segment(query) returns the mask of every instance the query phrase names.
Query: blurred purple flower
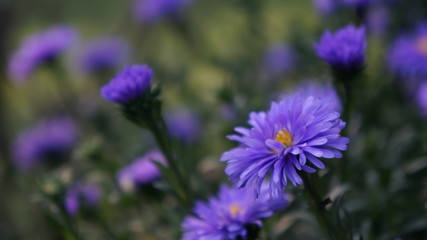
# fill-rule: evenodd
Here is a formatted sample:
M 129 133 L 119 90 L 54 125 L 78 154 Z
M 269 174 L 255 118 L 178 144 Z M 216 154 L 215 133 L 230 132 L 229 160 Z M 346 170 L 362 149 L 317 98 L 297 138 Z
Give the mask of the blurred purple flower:
M 314 81 L 307 81 L 299 85 L 296 92 L 302 96 L 306 98 L 311 96 L 322 101 L 328 107 L 330 107 L 331 111 L 342 112 L 342 104 L 334 86 L 328 82 L 327 84 Z
M 193 0 L 135 0 L 133 7 L 133 14 L 136 20 L 140 22 L 147 23 L 153 23 L 163 18 L 173 16 L 177 14 L 186 8 Z
M 70 187 L 67 191 L 65 195 L 65 209 L 69 215 L 74 216 L 82 209 L 92 209 L 97 205 L 100 200 L 101 196 L 101 190 L 97 185 L 93 184 L 89 184 L 85 185 L 80 183 L 76 183 Z
M 291 48 L 283 44 L 277 44 L 270 46 L 267 50 L 264 55 L 263 64 L 264 69 L 270 74 L 275 75 L 280 75 L 286 73 L 291 70 L 295 67 L 296 58 L 295 53 Z
M 47 121 L 45 121 L 29 129 L 23 131 L 16 139 L 13 146 L 13 154 L 16 167 L 22 171 L 28 171 L 34 168 L 42 161 L 46 161 L 51 160 L 58 163 L 70 153 L 76 143 L 78 134 L 77 132 L 77 128 L 74 122 L 69 118 L 62 117 Z
M 103 38 L 97 39 L 88 44 L 84 49 L 82 54 L 79 59 L 80 68 L 85 72 L 94 72 L 101 71 L 107 69 L 113 69 L 119 66 L 124 63 L 127 59 L 129 55 L 129 45 L 123 39 L 116 37 L 112 37 L 108 38 Z
M 391 46 L 387 57 L 389 68 L 396 73 L 401 76 L 407 79 L 414 78 L 422 78 L 427 77 L 427 23 L 422 23 L 424 24 L 420 24 L 415 34 L 404 34 L 399 37 Z
M 195 216 L 187 216 L 182 223 L 182 227 L 184 231 L 182 239 L 187 240 L 212 239 L 246 239 L 247 233 L 247 226 L 254 225 L 258 227 L 262 226 L 262 219 L 272 216 L 275 211 L 283 209 L 287 206 L 289 199 L 288 195 L 281 194 L 271 199 L 268 195 L 263 195 L 256 199 L 253 189 L 235 189 L 222 185 L 219 192 L 218 197 L 210 197 L 207 203 L 205 202 L 197 201 L 193 210 Z
M 331 65 L 335 70 L 342 71 L 347 71 L 358 70 L 363 67 L 365 60 L 365 52 L 366 46 L 365 31 L 364 27 L 356 27 L 353 25 L 349 25 L 341 29 L 340 29 L 334 34 L 329 31 L 324 32 L 319 42 L 314 46 L 318 56 Z
M 199 119 L 195 112 L 188 108 L 175 108 L 165 113 L 165 118 L 168 128 L 169 134 L 173 137 L 178 139 L 184 143 L 191 143 L 197 140 L 200 134 L 200 124 Z
M 377 1 L 378 0 L 342 0 L 343 4 L 351 6 L 366 6 Z
M 337 7 L 337 0 L 313 0 L 314 5 L 317 11 L 322 14 L 325 15 L 331 14 Z
M 123 167 L 117 174 L 117 180 L 122 189 L 126 191 L 131 192 L 140 186 L 152 183 L 157 180 L 162 176 L 160 171 L 154 162 L 157 162 L 165 166 L 167 166 L 166 160 L 162 153 L 157 150 L 152 150 L 136 160 L 127 166 Z
M 427 81 L 424 81 L 421 85 L 418 90 L 417 97 L 418 106 L 419 106 L 421 113 L 423 116 L 427 116 Z
M 348 138 L 339 136 L 346 124 L 339 118 L 340 114 L 332 109 L 327 101 L 312 96 L 308 97 L 298 92 L 297 94 L 285 97 L 281 102 L 272 102 L 269 112 L 251 112 L 249 122 L 251 128 L 238 127 L 234 129 L 240 135 L 229 135 L 229 139 L 238 142 L 239 146 L 222 154 L 221 161 L 227 161 L 226 173 L 234 184 L 238 187 L 242 187 L 256 185 L 255 190 L 259 192 L 260 186 L 270 172 L 270 190 L 273 195 L 282 191 L 289 181 L 294 185 L 304 183 L 298 173 L 302 171 L 312 173 L 316 171 L 312 166 L 322 169 L 326 166 L 317 158 L 342 158 L 341 151 L 347 149 Z
M 101 88 L 101 93 L 102 97 L 108 101 L 122 104 L 126 104 L 132 101 L 143 97 L 144 93 L 149 90 L 151 85 L 153 73 L 151 68 L 146 65 L 132 65 L 126 67 L 120 72 L 107 84 Z
M 389 12 L 387 8 L 381 6 L 377 6 L 373 8 L 368 12 L 367 21 L 367 25 L 368 31 L 372 34 L 376 36 L 383 36 L 387 31 L 390 20 Z
M 61 54 L 69 48 L 70 48 L 76 37 L 76 31 L 68 26 L 55 26 L 44 31 L 33 35 L 24 40 L 20 48 L 11 56 L 8 68 L 9 76 L 14 82 L 19 83 L 26 81 L 36 69 L 39 66 L 45 63 L 53 61 Z

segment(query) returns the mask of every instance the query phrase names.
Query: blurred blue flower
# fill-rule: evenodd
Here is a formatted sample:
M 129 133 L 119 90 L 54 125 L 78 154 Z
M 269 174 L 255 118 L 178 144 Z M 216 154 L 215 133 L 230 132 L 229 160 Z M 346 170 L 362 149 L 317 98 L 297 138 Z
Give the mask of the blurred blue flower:
M 388 55 L 388 64 L 390 69 L 399 75 L 407 79 L 412 78 L 422 78 L 427 77 L 427 22 L 419 25 L 418 29 L 416 30 L 415 34 L 403 34 L 394 42 L 390 48 Z
M 269 74 L 274 75 L 280 75 L 286 73 L 294 68 L 296 63 L 296 59 L 295 52 L 291 48 L 284 44 L 274 44 L 268 48 L 264 55 L 263 62 L 263 67 Z
M 318 56 L 331 65 L 335 70 L 342 71 L 360 70 L 363 66 L 365 61 L 365 52 L 366 46 L 365 31 L 364 27 L 356 27 L 353 25 L 349 25 L 339 30 L 334 34 L 329 31 L 324 32 L 319 42 L 314 46 Z
M 117 175 L 117 180 L 120 186 L 123 190 L 127 192 L 131 192 L 135 190 L 139 187 L 148 184 L 150 184 L 157 180 L 162 176 L 160 171 L 154 162 L 167 166 L 166 160 L 162 153 L 157 150 L 152 150 L 147 153 L 119 171 Z
M 421 85 L 418 90 L 417 96 L 417 100 L 421 113 L 423 116 L 427 116 L 427 81 L 424 81 Z
M 101 93 L 102 97 L 108 101 L 122 104 L 126 104 L 132 101 L 143 97 L 144 93 L 148 91 L 151 85 L 153 73 L 151 68 L 146 65 L 132 65 L 130 66 L 126 66 L 125 69 L 120 72 L 107 84 L 101 88 Z
M 129 45 L 123 39 L 116 37 L 111 37 L 109 38 L 103 38 L 97 39 L 88 44 L 84 49 L 79 59 L 79 67 L 85 72 L 96 72 L 108 69 L 113 69 L 119 66 L 125 62 L 129 56 Z
M 191 143 L 197 140 L 200 135 L 200 122 L 197 114 L 188 108 L 175 108 L 170 110 L 165 114 L 165 118 L 169 133 L 173 137 L 178 139 L 184 143 Z
M 272 216 L 275 211 L 283 209 L 287 206 L 289 199 L 288 195 L 283 194 L 270 198 L 268 194 L 255 198 L 253 189 L 235 189 L 222 185 L 219 192 L 218 197 L 210 197 L 207 203 L 199 201 L 195 204 L 193 211 L 195 215 L 186 217 L 181 225 L 184 230 L 182 240 L 216 239 L 220 240 L 225 239 L 246 239 L 248 226 L 253 225 L 260 227 L 262 226 L 262 219 Z
M 337 7 L 337 0 L 313 0 L 314 5 L 317 11 L 322 14 L 327 15 L 332 13 Z
M 72 119 L 64 117 L 42 122 L 35 126 L 20 133 L 16 139 L 13 146 L 13 154 L 16 166 L 19 170 L 24 171 L 32 170 L 34 168 L 42 161 L 51 161 L 55 164 L 60 163 L 71 151 L 76 143 L 78 134 L 76 126 Z
M 311 96 L 315 98 L 320 100 L 325 103 L 326 107 L 330 107 L 331 111 L 342 112 L 342 104 L 334 86 L 329 83 L 322 83 L 315 81 L 306 81 L 299 85 L 296 91 L 302 96 L 307 98 Z
M 65 195 L 65 199 L 64 206 L 65 204 L 65 209 L 69 215 L 74 216 L 82 209 L 93 209 L 97 205 L 100 200 L 101 196 L 101 190 L 97 185 L 93 184 L 89 184 L 75 183 L 66 191 Z
M 388 27 L 390 20 L 389 12 L 387 8 L 380 6 L 376 6 L 369 11 L 367 16 L 366 23 L 369 32 L 374 35 L 377 36 L 382 36 L 386 34 L 388 29 Z
M 133 14 L 136 20 L 145 23 L 153 23 L 161 19 L 166 17 L 170 17 L 176 15 L 187 7 L 193 0 L 135 0 L 133 7 Z
M 33 35 L 24 40 L 19 49 L 11 56 L 8 68 L 9 76 L 13 81 L 18 83 L 26 81 L 36 69 L 39 65 L 53 61 L 61 54 L 69 48 L 70 48 L 76 37 L 76 31 L 68 26 L 55 26 L 44 31 Z
M 294 185 L 304 183 L 298 173 L 302 171 L 312 173 L 316 171 L 312 166 L 322 169 L 326 166 L 317 158 L 342 158 L 341 150 L 346 150 L 349 139 L 345 137 L 341 137 L 340 133 L 346 124 L 340 120 L 340 114 L 331 108 L 328 101 L 298 93 L 286 97 L 280 102 L 273 102 L 268 112 L 251 112 L 249 122 L 251 128 L 238 127 L 234 130 L 241 135 L 229 135 L 229 139 L 238 142 L 239 146 L 222 154 L 221 161 L 227 161 L 226 173 L 237 187 L 242 187 L 256 185 L 255 190 L 259 192 L 260 187 L 267 175 L 271 174 L 269 181 L 271 194 L 276 194 L 282 191 L 289 181 Z

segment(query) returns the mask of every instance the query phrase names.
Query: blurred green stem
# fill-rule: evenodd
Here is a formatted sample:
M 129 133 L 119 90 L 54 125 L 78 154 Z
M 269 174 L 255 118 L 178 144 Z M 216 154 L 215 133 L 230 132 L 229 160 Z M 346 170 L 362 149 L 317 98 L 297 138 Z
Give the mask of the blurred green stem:
M 326 210 L 325 205 L 329 203 L 330 200 L 328 199 L 325 201 L 322 200 L 320 195 L 315 187 L 310 174 L 304 173 L 301 176 L 303 180 L 304 184 L 304 194 L 308 202 L 308 204 L 312 212 L 315 216 L 319 224 L 326 235 L 332 240 L 343 240 L 340 238 L 339 229 L 336 228 L 332 222 L 330 216 Z

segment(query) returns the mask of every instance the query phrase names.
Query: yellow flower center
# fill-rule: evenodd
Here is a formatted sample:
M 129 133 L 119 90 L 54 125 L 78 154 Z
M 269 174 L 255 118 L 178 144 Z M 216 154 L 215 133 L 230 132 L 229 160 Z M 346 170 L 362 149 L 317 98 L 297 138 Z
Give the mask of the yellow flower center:
M 425 55 L 427 55 L 427 36 L 422 36 L 424 37 L 419 38 L 416 43 L 418 51 L 422 54 Z
M 289 147 L 293 145 L 293 139 L 290 133 L 286 130 L 279 130 L 275 138 L 275 140 L 281 143 L 287 147 Z
M 230 213 L 232 217 L 236 217 L 237 213 L 241 212 L 241 210 L 242 210 L 238 204 L 232 204 L 230 208 Z

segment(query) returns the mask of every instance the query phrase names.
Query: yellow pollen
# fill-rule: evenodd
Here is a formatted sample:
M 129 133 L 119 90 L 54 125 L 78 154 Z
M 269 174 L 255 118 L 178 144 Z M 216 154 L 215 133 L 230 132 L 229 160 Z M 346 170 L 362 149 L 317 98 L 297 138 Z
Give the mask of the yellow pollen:
M 230 213 L 232 217 L 234 217 L 238 214 L 237 213 L 241 212 L 241 209 L 239 205 L 237 204 L 232 204 L 230 208 Z
M 286 130 L 279 130 L 275 138 L 275 140 L 281 143 L 287 147 L 289 147 L 293 145 L 293 139 L 290 133 Z
M 420 38 L 416 41 L 417 48 L 421 54 L 426 55 L 427 55 L 427 36 L 424 36 Z

